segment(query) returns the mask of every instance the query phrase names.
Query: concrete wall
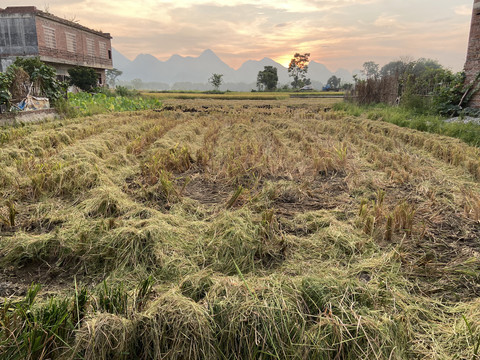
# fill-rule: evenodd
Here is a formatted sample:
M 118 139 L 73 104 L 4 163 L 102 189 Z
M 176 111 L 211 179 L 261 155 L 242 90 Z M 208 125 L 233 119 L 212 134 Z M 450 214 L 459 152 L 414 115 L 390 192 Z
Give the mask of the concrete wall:
M 470 34 L 467 57 L 465 67 L 464 69 L 466 74 L 466 82 L 470 83 L 475 80 L 476 76 L 480 73 L 480 0 L 474 0 Z M 470 106 L 480 108 L 480 92 L 478 92 L 471 101 Z
M 15 59 L 16 56 L 38 55 L 38 48 L 36 26 L 35 16 L 33 14 L 25 13 L 17 13 L 13 14 L 9 13 L 0 13 L 0 71 L 5 71 L 4 67 L 9 65 L 12 58 Z
M 49 110 L 44 110 L 26 111 L 17 113 L 9 114 L 0 114 L 0 126 L 7 126 L 16 124 L 21 123 L 25 123 L 38 122 L 52 120 L 58 118 L 58 115 L 54 109 L 47 109 Z
M 13 57 L 9 57 L 5 58 L 0 58 L 0 72 L 5 72 L 8 67 L 14 62 L 15 58 Z

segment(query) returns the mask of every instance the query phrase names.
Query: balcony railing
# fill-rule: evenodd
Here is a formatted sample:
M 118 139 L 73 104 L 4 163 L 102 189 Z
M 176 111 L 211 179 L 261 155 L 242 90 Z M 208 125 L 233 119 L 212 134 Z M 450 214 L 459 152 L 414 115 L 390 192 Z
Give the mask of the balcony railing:
M 101 67 L 110 68 L 113 64 L 111 59 L 95 56 L 90 56 L 82 54 L 70 52 L 65 50 L 54 49 L 46 47 L 39 47 L 39 55 L 45 57 L 55 59 L 60 63 L 89 66 L 96 67 Z

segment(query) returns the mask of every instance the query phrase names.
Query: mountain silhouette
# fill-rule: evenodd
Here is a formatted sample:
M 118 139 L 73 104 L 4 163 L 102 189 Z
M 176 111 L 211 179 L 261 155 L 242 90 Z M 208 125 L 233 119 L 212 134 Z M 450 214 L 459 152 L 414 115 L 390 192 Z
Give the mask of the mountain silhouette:
M 223 74 L 224 88 L 230 90 L 255 88 L 256 79 L 259 71 L 263 70 L 265 66 L 273 66 L 277 68 L 279 79 L 279 85 L 288 84 L 292 81 L 289 77 L 287 68 L 271 59 L 266 57 L 261 60 L 249 60 L 245 62 L 236 70 L 230 67 L 217 56 L 212 50 L 208 49 L 203 52 L 197 57 L 184 57 L 178 54 L 172 55 L 167 61 L 162 61 L 149 54 L 140 54 L 132 61 L 127 58 L 113 48 L 113 66 L 123 72 L 119 80 L 128 81 L 139 79 L 144 83 L 162 83 L 166 86 L 173 86 L 177 84 L 176 88 L 188 88 L 195 89 L 204 87 L 213 73 Z M 325 83 L 334 74 L 345 82 L 352 82 L 352 75 L 348 70 L 340 69 L 333 73 L 324 65 L 312 60 L 309 65 L 308 76 L 317 87 Z

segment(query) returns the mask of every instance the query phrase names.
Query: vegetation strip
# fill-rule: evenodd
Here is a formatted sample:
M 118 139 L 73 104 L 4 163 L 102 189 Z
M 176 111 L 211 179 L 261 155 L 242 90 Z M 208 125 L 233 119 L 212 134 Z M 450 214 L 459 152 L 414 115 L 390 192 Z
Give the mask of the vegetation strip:
M 371 120 L 382 121 L 394 124 L 398 126 L 404 127 L 426 132 L 457 138 L 468 144 L 475 146 L 480 146 L 480 127 L 477 123 L 447 122 L 444 116 L 424 114 L 402 107 L 394 107 L 382 104 L 367 106 L 360 106 L 344 102 L 346 103 L 336 103 L 333 109 L 343 114 L 358 117 L 365 117 Z

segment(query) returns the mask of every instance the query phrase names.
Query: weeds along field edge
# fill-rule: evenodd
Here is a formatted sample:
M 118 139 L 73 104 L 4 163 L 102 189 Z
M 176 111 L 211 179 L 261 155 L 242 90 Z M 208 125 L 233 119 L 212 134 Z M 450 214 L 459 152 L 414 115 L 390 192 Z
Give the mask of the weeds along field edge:
M 480 332 L 478 293 L 480 196 L 478 178 L 478 150 L 457 140 L 328 111 L 333 102 L 299 98 L 280 102 L 256 100 L 236 102 L 172 99 L 165 110 L 102 115 L 31 125 L 11 129 L 13 135 L 0 146 L 0 354 L 2 359 L 82 358 L 87 359 L 404 359 L 473 358 L 478 355 Z
M 164 99 L 168 100 L 172 99 L 187 100 L 197 99 L 214 100 L 256 100 L 260 101 L 271 100 L 284 100 L 288 99 L 292 96 L 299 97 L 324 96 L 341 96 L 345 94 L 342 92 L 319 91 L 307 92 L 230 92 L 211 93 L 205 92 L 190 92 L 186 91 L 182 92 L 162 91 L 155 92 L 154 90 L 149 92 L 140 92 L 143 96 L 156 99 Z
M 378 120 L 394 124 L 398 126 L 441 135 L 457 138 L 468 144 L 479 147 L 480 143 L 480 126 L 474 123 L 448 122 L 442 116 L 418 113 L 414 110 L 384 105 L 360 106 L 345 102 L 334 104 L 334 110 L 339 111 L 347 115 L 358 117 L 365 117 L 371 120 Z

